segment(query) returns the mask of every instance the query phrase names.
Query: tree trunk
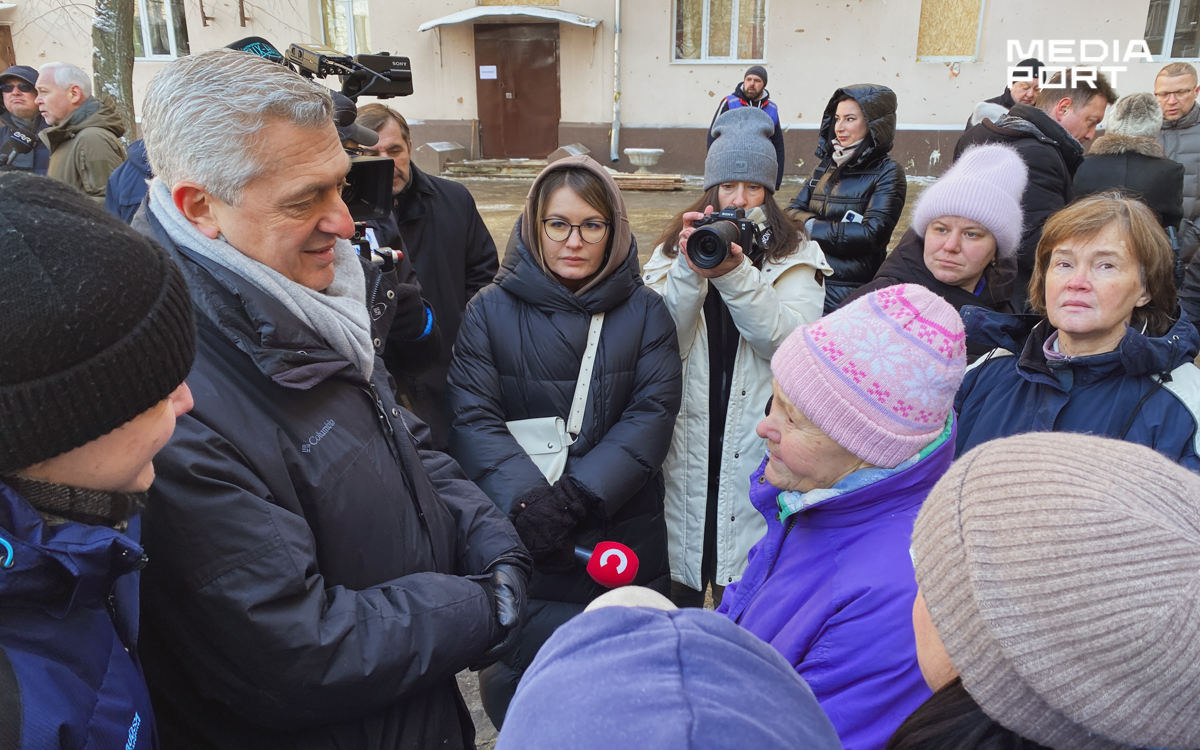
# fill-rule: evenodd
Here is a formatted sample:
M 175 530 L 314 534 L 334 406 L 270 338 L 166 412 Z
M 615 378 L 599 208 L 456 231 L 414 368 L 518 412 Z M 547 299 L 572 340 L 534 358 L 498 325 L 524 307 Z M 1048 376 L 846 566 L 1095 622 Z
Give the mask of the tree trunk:
M 133 90 L 132 81 L 134 62 L 134 33 L 141 33 L 134 23 L 134 0 L 96 0 L 92 34 L 94 88 L 96 97 L 102 100 L 108 98 L 112 100 L 125 125 L 125 142 L 136 140 Z

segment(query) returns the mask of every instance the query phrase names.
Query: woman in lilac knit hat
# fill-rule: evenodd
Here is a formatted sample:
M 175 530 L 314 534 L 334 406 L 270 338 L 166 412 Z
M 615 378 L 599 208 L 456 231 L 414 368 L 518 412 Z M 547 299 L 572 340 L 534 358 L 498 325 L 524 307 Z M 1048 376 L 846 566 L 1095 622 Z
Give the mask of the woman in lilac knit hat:
M 952 405 L 965 368 L 965 336 L 960 316 L 950 304 L 920 285 L 903 284 L 876 291 L 791 334 L 772 357 L 773 395 L 757 433 L 767 441 L 768 455 L 751 478 L 751 501 L 767 520 L 768 534 L 750 551 L 749 566 L 741 581 L 728 587 L 719 610 L 780 651 L 808 683 L 829 716 L 847 750 L 880 750 L 900 723 L 930 695 L 917 664 L 910 611 L 917 591 L 910 549 L 913 523 L 926 495 L 953 460 L 955 423 Z

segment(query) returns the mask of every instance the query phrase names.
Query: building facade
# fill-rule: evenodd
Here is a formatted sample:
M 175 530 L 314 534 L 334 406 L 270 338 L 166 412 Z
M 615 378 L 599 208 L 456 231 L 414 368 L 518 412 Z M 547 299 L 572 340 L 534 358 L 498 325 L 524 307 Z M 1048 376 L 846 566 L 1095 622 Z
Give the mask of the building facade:
M 790 174 L 807 174 L 813 167 L 817 129 L 827 100 L 837 86 L 868 82 L 890 86 L 899 98 L 897 141 L 892 155 L 913 175 L 936 175 L 946 167 L 975 102 L 1001 94 L 1012 62 L 1037 51 L 1043 61 L 1115 67 L 1119 93 L 1152 90 L 1154 75 L 1167 59 L 1196 60 L 1200 55 L 1195 4 L 1179 0 L 840 0 L 560 0 L 535 4 L 514 0 L 134 0 L 140 34 L 134 77 L 135 96 L 139 101 L 152 75 L 171 57 L 226 44 L 246 36 L 262 36 L 283 50 L 291 42 L 322 43 L 349 53 L 390 53 L 411 57 L 415 94 L 388 102 L 411 120 L 415 142 L 457 140 L 475 157 L 543 157 L 559 146 L 579 142 L 605 163 L 613 152 L 613 124 L 618 121 L 615 168 L 631 171 L 624 147 L 664 148 L 658 172 L 702 172 L 706 130 L 721 97 L 731 93 L 749 65 L 764 64 L 785 133 Z M 90 67 L 91 20 L 85 7 L 58 0 L 18 0 L 0 5 L 0 25 L 7 25 L 16 62 L 33 65 L 60 59 Z M 1131 42 L 1155 56 L 1127 59 Z

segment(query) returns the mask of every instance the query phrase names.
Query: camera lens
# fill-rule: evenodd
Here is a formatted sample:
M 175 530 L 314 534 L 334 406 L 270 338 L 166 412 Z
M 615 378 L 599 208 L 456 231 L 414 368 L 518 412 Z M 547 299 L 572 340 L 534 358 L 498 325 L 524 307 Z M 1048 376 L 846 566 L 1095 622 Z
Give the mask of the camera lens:
M 692 263 L 698 268 L 711 269 L 721 264 L 728 256 L 731 249 L 730 245 L 739 241 L 741 232 L 735 223 L 728 221 L 718 221 L 712 224 L 696 229 L 687 241 L 687 254 Z

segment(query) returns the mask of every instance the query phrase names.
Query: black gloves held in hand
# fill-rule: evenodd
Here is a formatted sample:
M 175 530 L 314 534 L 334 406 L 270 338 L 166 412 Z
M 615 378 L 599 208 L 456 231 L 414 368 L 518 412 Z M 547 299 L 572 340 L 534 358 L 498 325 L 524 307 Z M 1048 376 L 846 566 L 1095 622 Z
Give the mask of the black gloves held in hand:
M 427 309 L 419 288 L 412 284 L 400 283 L 395 285 L 395 295 L 396 312 L 389 336 L 398 340 L 411 341 L 421 338 L 426 332 L 429 325 L 429 318 L 431 314 Z
M 521 539 L 534 559 L 534 566 L 540 573 L 557 573 L 568 572 L 577 566 L 573 551 L 573 531 L 596 505 L 595 500 L 584 490 L 567 477 L 562 477 L 553 486 L 536 488 L 515 499 L 513 507 L 515 515 L 513 523 Z
M 493 631 L 500 640 L 492 645 L 473 669 L 478 670 L 497 662 L 514 649 L 519 641 L 526 603 L 527 570 L 524 566 L 502 559 L 488 570 L 488 578 L 477 582 L 485 589 L 493 617 Z

